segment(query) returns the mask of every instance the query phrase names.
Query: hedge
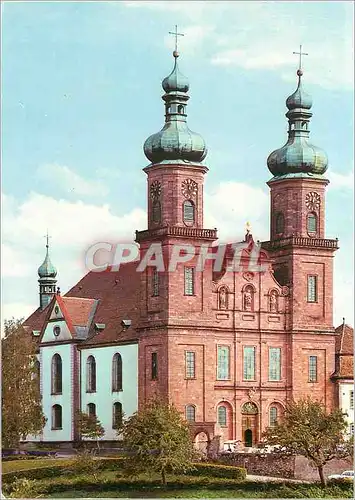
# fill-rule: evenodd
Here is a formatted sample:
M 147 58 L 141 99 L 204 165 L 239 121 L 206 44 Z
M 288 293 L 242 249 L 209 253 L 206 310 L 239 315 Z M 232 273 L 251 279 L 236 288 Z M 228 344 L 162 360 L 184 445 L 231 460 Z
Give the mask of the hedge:
M 70 467 L 74 461 L 71 460 L 60 460 L 57 465 L 45 466 L 38 468 L 25 470 L 21 470 L 5 473 L 2 476 L 2 480 L 4 484 L 9 484 L 17 478 L 37 479 L 48 478 L 63 474 L 70 474 Z M 219 478 L 227 478 L 235 480 L 244 480 L 246 477 L 246 469 L 241 467 L 228 466 L 224 465 L 203 463 L 192 463 L 193 468 L 184 475 L 197 476 L 205 476 Z M 114 458 L 100 458 L 96 459 L 100 462 L 99 470 L 116 471 L 122 468 L 124 457 L 116 457 Z

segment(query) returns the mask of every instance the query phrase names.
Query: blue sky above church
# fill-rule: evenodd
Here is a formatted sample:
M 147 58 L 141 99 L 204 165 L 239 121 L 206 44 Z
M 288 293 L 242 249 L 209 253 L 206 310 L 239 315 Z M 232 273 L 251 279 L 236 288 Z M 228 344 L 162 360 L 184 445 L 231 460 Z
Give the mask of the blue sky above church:
M 335 324 L 345 316 L 348 323 L 353 323 L 353 225 L 352 221 L 353 199 L 353 7 L 351 2 L 123 2 L 6 2 L 2 4 L 2 123 L 3 239 L 2 244 L 3 318 L 27 316 L 38 304 L 37 268 L 44 259 L 47 227 L 50 234 L 51 258 L 58 271 L 58 282 L 64 294 L 85 272 L 85 250 L 97 241 L 132 241 L 135 229 L 146 228 L 146 177 L 142 170 L 148 163 L 142 149 L 145 139 L 162 128 L 164 121 L 161 81 L 172 71 L 174 40 L 169 33 L 176 24 L 185 35 L 179 39 L 179 67 L 190 83 L 188 114 L 189 127 L 203 136 L 208 146 L 205 198 L 205 228 L 218 227 L 221 240 L 240 240 L 244 234 L 245 222 L 249 219 L 255 239 L 267 239 L 269 231 L 269 193 L 265 183 L 271 177 L 266 165 L 267 156 L 286 142 L 287 125 L 285 99 L 296 89 L 298 57 L 292 54 L 302 42 L 305 51 L 303 85 L 313 99 L 310 142 L 326 151 L 329 158 L 326 237 L 340 239 L 340 249 L 335 256 Z

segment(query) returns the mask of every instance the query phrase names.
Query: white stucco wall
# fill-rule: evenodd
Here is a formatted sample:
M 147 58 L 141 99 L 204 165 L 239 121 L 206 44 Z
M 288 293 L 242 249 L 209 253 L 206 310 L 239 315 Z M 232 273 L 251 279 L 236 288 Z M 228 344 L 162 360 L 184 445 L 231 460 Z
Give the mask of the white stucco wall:
M 339 384 L 339 405 L 342 411 L 347 414 L 348 428 L 350 432 L 350 425 L 354 423 L 354 407 L 350 408 L 350 399 L 351 401 L 350 395 L 351 391 L 354 391 L 354 385 L 353 381 L 345 381 Z
M 63 344 L 65 345 L 45 346 L 40 348 L 41 354 L 41 378 L 42 398 L 43 410 L 46 417 L 47 421 L 42 434 L 42 440 L 47 441 L 72 441 L 72 422 L 73 418 L 72 405 L 73 383 L 72 378 L 71 362 L 73 351 L 76 347 L 71 344 Z M 57 353 L 62 357 L 62 394 L 56 395 L 51 395 L 51 364 L 53 355 Z M 62 430 L 52 430 L 52 405 L 57 404 L 62 405 Z
M 116 440 L 117 436 L 116 432 L 112 427 L 113 404 L 120 401 L 125 418 L 131 416 L 138 408 L 138 344 L 131 344 L 129 345 L 102 347 L 81 350 L 81 405 L 82 411 L 87 411 L 87 405 L 93 402 L 96 406 L 96 414 L 105 430 L 105 436 L 101 439 L 110 440 Z M 112 360 L 115 353 L 119 353 L 122 358 L 122 386 L 123 390 L 119 392 L 112 392 Z M 86 365 L 87 359 L 90 355 L 94 356 L 96 363 L 96 393 L 86 393 Z

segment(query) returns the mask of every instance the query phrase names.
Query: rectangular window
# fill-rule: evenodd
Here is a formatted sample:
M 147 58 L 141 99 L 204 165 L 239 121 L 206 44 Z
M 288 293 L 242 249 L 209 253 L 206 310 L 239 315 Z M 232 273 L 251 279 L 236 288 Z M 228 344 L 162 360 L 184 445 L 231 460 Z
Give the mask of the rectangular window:
M 159 296 L 159 274 L 156 268 L 153 270 L 152 279 L 152 296 Z
M 310 302 L 317 302 L 317 276 L 311 275 L 309 275 L 307 279 L 307 301 Z
M 244 347 L 243 354 L 244 352 L 243 361 L 243 376 L 244 380 L 255 380 L 255 347 Z
M 281 348 L 275 348 L 271 347 L 273 348 L 269 348 L 269 380 L 272 381 L 280 381 L 281 379 Z
M 227 346 L 218 346 L 217 351 L 217 379 L 220 380 L 228 380 L 229 378 L 229 368 L 230 348 Z
M 184 294 L 190 296 L 194 295 L 195 290 L 194 289 L 194 281 L 195 269 L 191 267 L 185 267 L 184 270 Z
M 354 409 L 354 391 L 350 391 L 350 409 Z
M 158 357 L 157 352 L 153 352 L 151 356 L 151 378 L 152 380 L 156 380 L 158 377 Z
M 195 377 L 195 352 L 187 351 L 185 353 L 185 375 L 187 379 L 194 379 Z
M 309 382 L 317 382 L 317 356 L 309 356 Z

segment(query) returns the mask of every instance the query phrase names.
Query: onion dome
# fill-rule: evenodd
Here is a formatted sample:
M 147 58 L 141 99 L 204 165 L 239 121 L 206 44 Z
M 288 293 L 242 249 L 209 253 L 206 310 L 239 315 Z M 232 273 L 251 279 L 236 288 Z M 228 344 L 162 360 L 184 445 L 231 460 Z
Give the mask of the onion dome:
M 177 60 L 179 55 L 176 50 L 173 53 L 175 61 L 173 71 L 162 81 L 162 86 L 165 93 L 162 98 L 165 103 L 165 125 L 161 131 L 150 136 L 144 143 L 144 155 L 154 164 L 181 161 L 189 163 L 201 163 L 207 154 L 207 148 L 204 139 L 198 134 L 190 130 L 187 125 L 187 119 L 186 108 L 189 97 L 187 93 L 189 89 L 189 84 L 188 80 L 180 71 L 178 67 Z
M 296 91 L 286 99 L 286 105 L 289 111 L 285 114 L 289 121 L 288 140 L 283 147 L 272 152 L 267 159 L 267 164 L 270 171 L 275 177 L 300 175 L 321 176 L 326 172 L 328 164 L 327 155 L 323 150 L 309 143 L 309 123 L 312 116 L 310 110 L 312 106 L 312 99 L 310 95 L 305 92 L 302 86 L 301 79 L 303 73 L 300 69 L 297 71 L 298 79 L 298 85 Z
M 170 75 L 165 78 L 162 83 L 163 90 L 167 93 L 176 91 L 181 92 L 187 93 L 189 89 L 189 82 L 187 78 L 180 71 L 177 64 L 177 59 L 178 55 L 177 51 L 174 51 L 173 54 L 175 61 L 174 67 Z
M 40 278 L 55 278 L 57 274 L 57 270 L 56 269 L 52 263 L 49 256 L 49 249 L 48 238 L 47 236 L 46 254 L 44 262 L 42 264 L 38 269 L 38 274 Z

